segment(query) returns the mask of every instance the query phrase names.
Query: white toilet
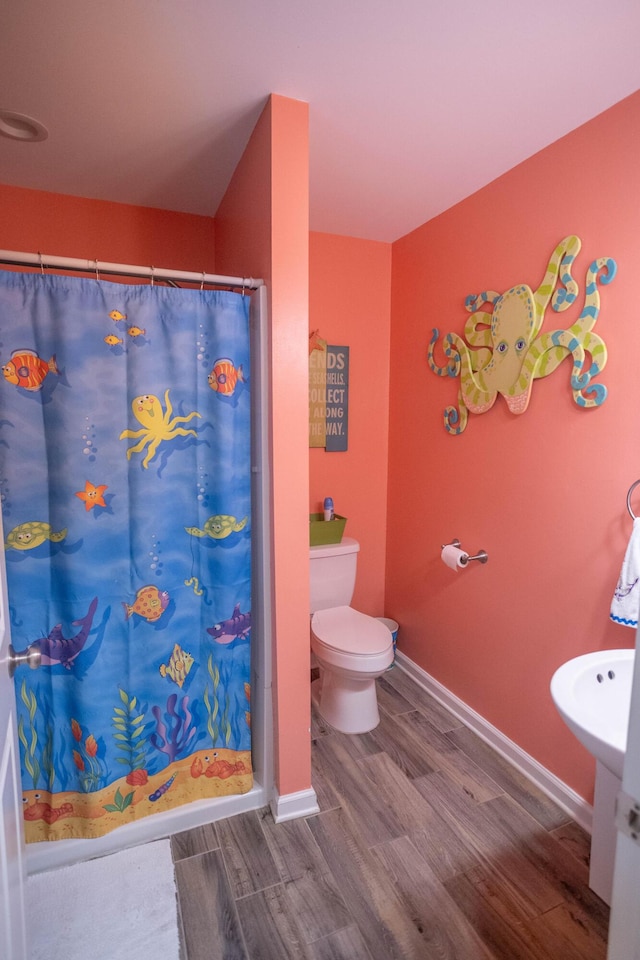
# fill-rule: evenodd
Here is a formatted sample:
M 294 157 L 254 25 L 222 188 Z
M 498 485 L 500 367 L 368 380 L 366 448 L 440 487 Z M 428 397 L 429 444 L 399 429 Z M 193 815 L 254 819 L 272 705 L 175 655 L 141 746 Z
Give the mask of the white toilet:
M 350 607 L 355 585 L 357 556 L 360 546 L 355 539 L 343 538 L 341 543 L 310 547 L 310 587 L 311 647 L 321 674 L 311 685 L 312 701 L 325 721 L 339 731 L 350 734 L 366 733 L 376 727 L 379 720 L 375 681 L 391 664 L 394 656 L 392 634 L 383 623 Z

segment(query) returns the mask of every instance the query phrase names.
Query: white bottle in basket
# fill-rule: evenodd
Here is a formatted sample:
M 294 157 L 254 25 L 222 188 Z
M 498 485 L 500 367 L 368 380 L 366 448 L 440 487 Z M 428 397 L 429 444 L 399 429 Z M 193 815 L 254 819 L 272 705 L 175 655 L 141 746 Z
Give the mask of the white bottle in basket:
M 332 497 L 325 497 L 323 506 L 324 514 L 324 520 L 327 521 L 334 519 L 334 505 Z

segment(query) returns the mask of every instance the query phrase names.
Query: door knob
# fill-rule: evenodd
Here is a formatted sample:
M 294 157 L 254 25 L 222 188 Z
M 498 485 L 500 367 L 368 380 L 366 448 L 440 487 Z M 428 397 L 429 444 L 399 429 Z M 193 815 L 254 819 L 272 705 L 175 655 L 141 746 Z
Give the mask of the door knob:
M 35 644 L 30 645 L 26 650 L 18 653 L 9 643 L 8 654 L 8 667 L 9 677 L 12 678 L 18 666 L 26 664 L 32 669 L 37 669 L 41 663 L 41 653 L 39 645 Z

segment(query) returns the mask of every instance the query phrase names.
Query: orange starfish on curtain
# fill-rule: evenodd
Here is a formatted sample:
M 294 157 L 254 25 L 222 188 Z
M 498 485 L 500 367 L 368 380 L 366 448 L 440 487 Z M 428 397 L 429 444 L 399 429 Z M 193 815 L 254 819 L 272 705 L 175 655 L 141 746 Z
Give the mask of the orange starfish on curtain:
M 103 507 L 107 506 L 103 496 L 104 492 L 109 486 L 103 485 L 96 486 L 86 480 L 84 491 L 76 492 L 75 495 L 85 502 L 86 511 L 88 511 L 97 505 Z

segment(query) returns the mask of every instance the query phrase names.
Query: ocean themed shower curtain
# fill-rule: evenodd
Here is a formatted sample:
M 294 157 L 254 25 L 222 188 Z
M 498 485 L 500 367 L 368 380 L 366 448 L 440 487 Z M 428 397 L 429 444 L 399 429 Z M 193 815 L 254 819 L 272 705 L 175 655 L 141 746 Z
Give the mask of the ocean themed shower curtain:
M 178 289 L 150 284 L 128 285 L 100 280 L 0 271 L 0 485 L 13 648 L 19 652 L 37 645 L 41 655 L 40 669 L 18 668 L 14 678 L 18 711 L 26 841 L 98 837 L 120 825 L 193 800 L 247 792 L 252 786 L 250 751 L 251 519 L 249 298 L 233 292 Z

